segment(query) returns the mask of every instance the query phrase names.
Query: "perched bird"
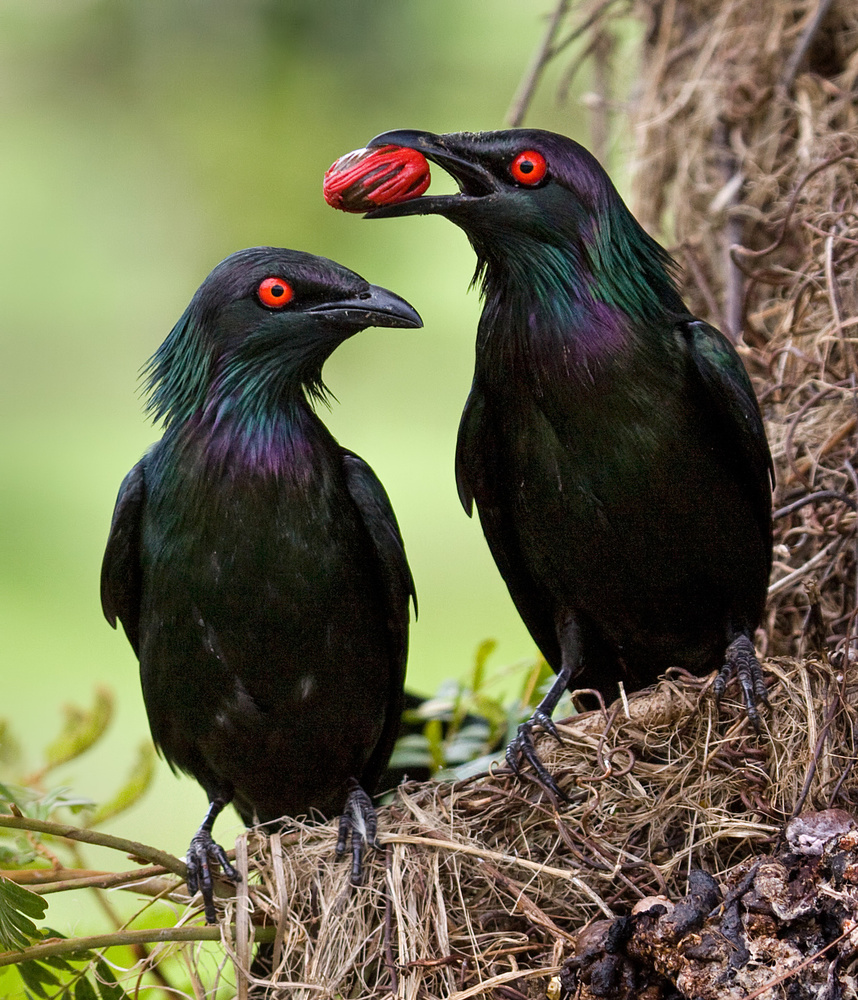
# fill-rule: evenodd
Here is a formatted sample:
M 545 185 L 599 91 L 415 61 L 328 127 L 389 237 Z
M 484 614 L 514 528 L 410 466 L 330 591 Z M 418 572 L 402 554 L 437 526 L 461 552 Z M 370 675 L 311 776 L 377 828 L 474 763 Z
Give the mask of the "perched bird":
M 342 854 L 351 834 L 354 880 L 359 881 L 363 841 L 375 842 L 376 821 L 369 796 L 389 759 L 400 723 L 410 601 L 416 596 L 397 523 L 384 488 L 364 460 L 339 445 L 309 404 L 325 397 L 321 366 L 341 342 L 368 326 L 420 328 L 421 318 L 406 301 L 328 259 L 290 250 L 262 247 L 237 252 L 214 268 L 148 366 L 149 410 L 166 425 L 164 435 L 131 470 L 120 488 L 103 563 L 101 589 L 103 610 L 111 626 L 119 619 L 140 662 L 141 683 L 153 739 L 172 767 L 194 776 L 209 797 L 209 810 L 187 853 L 188 888 L 202 891 L 207 921 L 215 922 L 211 866 L 220 866 L 233 881 L 237 875 L 211 833 L 216 816 L 231 801 L 247 825 L 315 811 L 326 817 L 342 814 L 337 852 Z
M 459 429 L 456 470 L 460 499 L 469 515 L 475 501 L 486 538 L 517 609 L 558 678 L 509 749 L 508 758 L 516 771 L 524 756 L 546 786 L 558 790 L 533 750 L 532 729 L 536 722 L 557 736 L 550 715 L 566 687 L 591 687 L 612 699 L 621 680 L 629 690 L 646 685 L 672 665 L 700 674 L 721 666 L 717 690 L 737 671 L 749 715 L 758 725 L 757 701 L 765 699 L 765 685 L 751 639 L 763 613 L 771 561 L 771 460 L 758 404 L 742 362 L 726 337 L 689 313 L 678 294 L 671 257 L 639 226 L 596 159 L 572 139 L 539 129 L 437 135 L 404 129 L 373 138 L 368 147 L 397 146 L 418 151 L 454 176 L 459 194 L 421 197 L 375 208 L 367 218 L 439 213 L 463 228 L 475 251 L 484 304 L 477 335 L 475 375 Z

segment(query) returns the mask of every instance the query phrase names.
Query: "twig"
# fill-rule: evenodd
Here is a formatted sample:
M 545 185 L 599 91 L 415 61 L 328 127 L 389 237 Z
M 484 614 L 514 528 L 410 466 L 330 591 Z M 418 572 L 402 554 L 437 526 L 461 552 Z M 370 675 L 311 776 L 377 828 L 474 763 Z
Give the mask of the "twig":
M 383 939 L 384 955 L 384 963 L 388 970 L 390 977 L 391 993 L 396 997 L 399 992 L 398 976 L 392 941 L 392 924 L 393 916 L 392 912 L 391 887 L 392 872 L 391 865 L 391 852 L 385 846 L 385 864 L 386 874 L 384 896 L 384 935 Z
M 769 981 L 753 992 L 747 995 L 746 1000 L 755 1000 L 781 983 L 791 978 L 818 959 L 819 957 L 852 933 L 854 928 L 850 926 L 847 930 L 843 932 L 836 938 L 797 965 L 791 968 L 781 976 Z
M 140 895 L 158 896 L 179 890 L 183 883 L 158 877 L 167 873 L 165 868 L 158 866 L 152 866 L 148 868 L 117 873 L 107 873 L 78 878 L 70 878 L 49 883 L 35 885 L 17 880 L 19 884 L 29 885 L 31 891 L 40 895 L 44 895 L 87 888 L 101 889 L 126 888 Z
M 158 865 L 182 878 L 186 877 L 186 865 L 171 854 L 145 844 L 117 837 L 94 830 L 10 815 L 0 814 L 0 827 L 4 827 L 38 832 L 71 840 L 98 845 L 123 852 L 134 858 L 140 857 L 152 864 Z
M 817 740 L 810 760 L 802 789 L 792 811 L 791 819 L 799 815 L 810 791 L 811 786 L 828 733 L 836 715 L 839 700 L 839 692 L 835 692 L 828 706 L 824 723 Z
M 798 69 L 831 5 L 832 0 L 820 0 L 814 15 L 802 34 L 798 44 L 787 62 L 779 84 L 787 93 L 791 88 L 797 74 Z
M 855 156 L 856 151 L 854 147 L 827 159 L 809 171 L 801 180 L 794 191 L 782 222 L 779 234 L 773 242 L 767 247 L 757 250 L 741 246 L 730 247 L 735 262 L 744 272 L 749 277 L 753 277 L 752 273 L 744 270 L 742 259 L 755 259 L 764 257 L 780 247 L 786 237 L 788 228 L 793 212 L 797 205 L 802 190 L 811 179 L 824 170 L 847 158 Z
M 467 1000 L 471 997 L 485 995 L 495 986 L 518 979 L 527 979 L 543 977 L 547 978 L 557 974 L 562 970 L 562 966 L 554 966 L 552 967 L 529 970 L 517 969 L 497 975 L 485 980 L 470 988 L 450 995 L 449 1000 Z
M 248 972 L 250 965 L 251 946 L 250 933 L 250 906 L 248 890 L 248 855 L 247 836 L 245 832 L 236 839 L 236 865 L 240 878 L 236 887 L 235 920 L 235 948 L 237 959 L 234 963 L 237 991 L 236 1000 L 247 1000 L 249 991 Z
M 506 122 L 509 127 L 517 127 L 522 124 L 540 77 L 545 66 L 553 55 L 552 43 L 561 22 L 568 10 L 570 0 L 559 0 L 557 7 L 551 15 L 545 34 L 520 84 L 506 117 Z
M 616 2 L 616 0 L 602 0 L 584 21 L 569 32 L 569 34 L 555 45 L 551 52 L 551 57 L 556 56 L 582 35 L 600 19 L 606 10 Z
M 220 941 L 222 937 L 221 927 L 201 926 L 179 927 L 130 930 L 108 934 L 85 937 L 54 939 L 17 951 L 0 953 L 0 967 L 17 964 L 21 962 L 77 953 L 97 949 L 142 943 L 162 943 L 188 941 Z M 254 939 L 258 942 L 273 942 L 275 928 L 270 926 L 254 928 Z M 230 931 L 234 933 L 235 927 L 231 926 Z
M 767 595 L 771 597 L 790 587 L 798 580 L 825 561 L 834 547 L 843 544 L 844 539 L 835 538 L 804 564 L 769 586 Z
M 775 511 L 772 515 L 773 519 L 778 519 L 792 513 L 810 503 L 827 500 L 837 500 L 846 504 L 858 513 L 858 501 L 853 497 L 840 491 L 832 490 L 821 490 L 807 495 Z

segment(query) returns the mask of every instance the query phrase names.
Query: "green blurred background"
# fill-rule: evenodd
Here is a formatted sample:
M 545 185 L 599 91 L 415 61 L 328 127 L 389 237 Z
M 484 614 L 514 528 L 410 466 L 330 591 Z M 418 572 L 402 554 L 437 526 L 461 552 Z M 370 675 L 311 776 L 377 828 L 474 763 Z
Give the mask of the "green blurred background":
M 98 596 L 99 567 L 115 495 L 122 477 L 158 433 L 143 416 L 137 374 L 214 264 L 237 248 L 268 243 L 328 255 L 409 299 L 424 316 L 424 331 L 369 330 L 342 346 L 325 370 L 337 402 L 324 418 L 339 439 L 367 459 L 385 484 L 400 520 L 420 598 L 420 620 L 413 626 L 409 686 L 430 693 L 444 677 L 464 677 L 480 640 L 497 638 L 494 666 L 526 660 L 535 652 L 489 556 L 478 523 L 465 517 L 456 497 L 452 464 L 457 423 L 470 381 L 479 296 L 467 288 L 475 260 L 462 232 L 438 217 L 370 223 L 329 209 L 321 199 L 322 174 L 335 158 L 389 127 L 416 127 L 440 131 L 499 128 L 553 2 L 441 0 L 197 0 L 0 0 L 0 442 L 0 668 L 3 677 L 1 715 L 10 721 L 37 766 L 37 751 L 59 727 L 63 702 L 89 703 L 99 683 L 115 690 L 118 712 L 107 738 L 60 777 L 98 802 L 118 786 L 148 731 L 132 651 L 102 618 Z M 206 807 L 202 790 L 161 763 L 155 785 L 142 802 L 108 829 L 182 854 Z M 550 79 L 541 87 L 527 122 L 588 140 L 574 103 L 556 107 Z M 228 845 L 240 825 L 231 810 L 218 822 L 217 838 Z M 51 920 L 61 931 L 80 931 L 74 916 L 52 908 Z M 115 866 L 116 858 L 94 856 L 93 865 Z

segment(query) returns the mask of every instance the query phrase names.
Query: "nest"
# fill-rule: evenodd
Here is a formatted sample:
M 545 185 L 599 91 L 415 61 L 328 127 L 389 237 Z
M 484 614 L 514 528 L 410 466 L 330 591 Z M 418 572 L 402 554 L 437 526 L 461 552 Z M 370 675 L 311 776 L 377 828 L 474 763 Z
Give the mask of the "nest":
M 643 224 L 656 233 L 671 232 L 677 241 L 689 308 L 738 340 L 764 411 L 776 472 L 775 566 L 763 643 L 770 654 L 796 653 L 808 606 L 805 586 L 812 575 L 818 584 L 826 639 L 846 651 L 855 635 L 856 579 L 855 537 L 858 500 L 855 456 L 858 302 L 858 9 L 852 0 L 763 0 L 750 6 L 743 0 L 644 0 L 642 8 L 650 27 L 642 52 L 643 85 L 632 111 L 637 139 L 633 208 Z
M 570 802 L 552 804 L 541 788 L 501 772 L 454 784 L 403 785 L 379 814 L 381 850 L 369 853 L 364 885 L 352 889 L 347 864 L 335 861 L 336 825 L 300 825 L 285 835 L 250 831 L 236 855 L 245 867 L 244 891 L 227 907 L 239 928 L 262 922 L 278 927 L 271 980 L 251 974 L 249 936 L 233 952 L 242 985 L 255 984 L 251 995 L 300 998 L 375 997 L 456 998 L 491 995 L 512 1000 L 541 994 L 574 950 L 579 931 L 593 920 L 625 916 L 640 900 L 656 895 L 678 900 L 685 894 L 690 871 L 699 868 L 720 877 L 774 845 L 786 820 L 796 812 L 840 806 L 858 815 L 858 775 L 854 771 L 854 737 L 858 714 L 858 678 L 845 677 L 825 661 L 779 659 L 764 664 L 772 683 L 764 734 L 755 734 L 740 705 L 724 700 L 719 713 L 703 679 L 678 674 L 603 711 L 585 713 L 559 724 L 563 744 L 543 737 L 538 749 Z

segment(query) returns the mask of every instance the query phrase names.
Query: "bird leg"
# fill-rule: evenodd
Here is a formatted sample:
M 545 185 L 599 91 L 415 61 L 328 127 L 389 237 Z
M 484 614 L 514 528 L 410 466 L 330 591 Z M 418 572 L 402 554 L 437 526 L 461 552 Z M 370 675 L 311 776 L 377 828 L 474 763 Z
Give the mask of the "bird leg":
M 521 759 L 526 760 L 532 767 L 540 784 L 556 797 L 565 801 L 566 797 L 540 760 L 535 749 L 532 732 L 535 725 L 539 725 L 561 744 L 562 740 L 552 720 L 551 716 L 560 698 L 569 685 L 579 661 L 580 653 L 579 632 L 577 623 L 570 619 L 560 631 L 562 655 L 561 668 L 554 682 L 529 719 L 519 725 L 517 735 L 508 745 L 505 756 L 508 764 L 516 775 L 520 774 Z
M 211 866 L 220 867 L 224 876 L 233 882 L 241 881 L 240 875 L 230 863 L 223 848 L 214 841 L 211 834 L 215 820 L 227 803 L 226 799 L 216 797 L 211 800 L 209 809 L 203 822 L 192 839 L 186 855 L 187 875 L 186 879 L 189 891 L 192 896 L 199 890 L 203 898 L 205 918 L 208 924 L 216 924 L 217 920 L 214 905 L 214 893 Z
M 713 688 L 716 704 L 719 704 L 731 675 L 735 673 L 742 691 L 747 715 L 758 733 L 761 728 L 760 717 L 756 706 L 759 701 L 768 706 L 767 690 L 761 666 L 757 658 L 753 644 L 747 635 L 741 634 L 729 644 L 725 654 L 725 662 L 714 682 Z
M 353 777 L 349 782 L 350 788 L 343 813 L 340 819 L 336 852 L 338 859 L 345 853 L 347 841 L 351 837 L 352 864 L 351 879 L 352 885 L 360 885 L 363 877 L 362 862 L 365 845 L 369 845 L 375 848 L 379 846 L 376 838 L 377 830 L 377 816 L 370 797 Z

